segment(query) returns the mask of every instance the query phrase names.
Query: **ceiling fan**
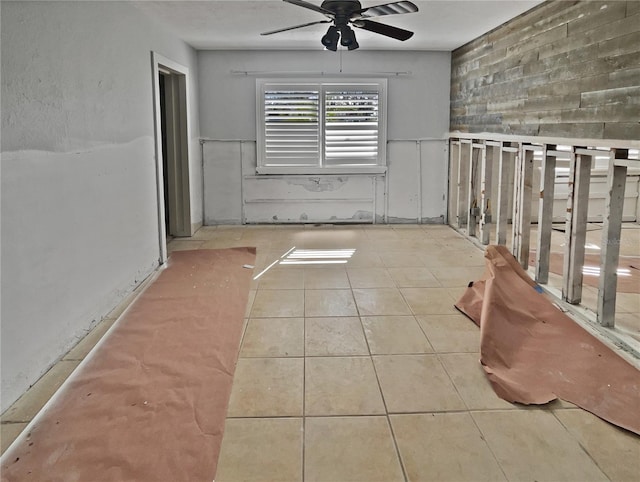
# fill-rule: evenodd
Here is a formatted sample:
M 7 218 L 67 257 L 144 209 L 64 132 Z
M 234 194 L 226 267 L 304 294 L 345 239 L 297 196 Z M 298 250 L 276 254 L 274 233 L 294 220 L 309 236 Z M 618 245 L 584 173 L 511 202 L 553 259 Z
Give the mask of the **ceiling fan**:
M 354 32 L 349 25 L 399 40 L 404 41 L 412 37 L 414 32 L 369 20 L 372 17 L 418 12 L 418 7 L 410 1 L 400 1 L 364 8 L 363 9 L 359 0 L 324 0 L 320 6 L 301 0 L 283 0 L 283 1 L 309 9 L 324 14 L 328 19 L 303 24 L 262 33 L 261 35 L 268 35 L 318 24 L 327 23 L 332 23 L 327 32 L 321 39 L 321 43 L 329 50 L 336 51 L 339 39 L 341 45 L 349 50 L 354 50 L 359 48 Z

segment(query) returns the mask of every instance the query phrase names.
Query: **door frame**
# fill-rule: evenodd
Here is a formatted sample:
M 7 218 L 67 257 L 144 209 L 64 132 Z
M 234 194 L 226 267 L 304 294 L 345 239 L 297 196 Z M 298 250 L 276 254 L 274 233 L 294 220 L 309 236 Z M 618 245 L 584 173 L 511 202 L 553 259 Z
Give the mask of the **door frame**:
M 157 53 L 152 51 L 151 56 L 152 64 L 155 155 L 158 212 L 159 262 L 163 265 L 167 259 L 165 216 L 169 216 L 169 234 L 177 236 L 192 236 L 189 160 L 190 162 L 190 126 L 188 108 L 190 103 L 189 88 L 190 77 L 188 68 Z M 167 155 L 167 173 L 163 168 L 162 137 L 159 78 L 160 74 L 165 76 Z M 169 213 L 165 213 L 164 176 L 168 176 L 168 199 Z

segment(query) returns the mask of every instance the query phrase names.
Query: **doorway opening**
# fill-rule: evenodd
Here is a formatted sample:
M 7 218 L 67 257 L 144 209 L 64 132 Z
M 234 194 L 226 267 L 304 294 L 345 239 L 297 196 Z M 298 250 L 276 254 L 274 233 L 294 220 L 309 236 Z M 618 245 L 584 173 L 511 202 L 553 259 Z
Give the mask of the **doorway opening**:
M 192 227 L 190 209 L 189 166 L 188 91 L 188 69 L 154 53 L 151 60 L 153 60 L 156 152 L 156 170 L 158 194 L 158 219 L 160 250 L 160 264 L 164 263 L 167 257 L 166 246 L 167 238 L 192 235 Z

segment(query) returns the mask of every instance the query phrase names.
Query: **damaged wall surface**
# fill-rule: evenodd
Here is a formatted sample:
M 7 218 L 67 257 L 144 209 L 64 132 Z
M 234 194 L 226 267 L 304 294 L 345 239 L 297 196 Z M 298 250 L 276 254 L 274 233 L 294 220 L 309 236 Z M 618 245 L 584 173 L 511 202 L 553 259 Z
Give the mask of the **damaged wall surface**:
M 640 99 L 640 1 L 549 1 L 452 52 L 451 130 L 560 137 L 631 140 L 640 138 L 640 124 L 637 119 Z
M 342 54 L 328 51 L 300 52 L 202 51 L 198 53 L 204 176 L 204 224 L 358 222 L 410 222 L 443 223 L 446 212 L 448 105 L 450 54 L 446 52 L 375 52 L 358 50 Z M 331 77 L 383 76 L 374 72 L 407 72 L 407 75 L 390 75 L 388 79 L 387 158 L 387 174 L 295 175 L 256 175 L 256 78 L 274 76 L 283 77 L 320 76 L 320 71 Z M 251 75 L 239 75 L 232 71 L 252 71 Z
M 151 50 L 190 68 L 192 92 L 197 92 L 196 52 L 183 42 L 172 37 L 127 2 L 1 2 L 2 117 L 2 341 L 2 407 L 3 411 L 159 264 L 159 240 L 152 85 Z M 190 143 L 192 219 L 202 220 L 200 153 L 197 103 L 192 100 L 190 107 L 191 138 Z

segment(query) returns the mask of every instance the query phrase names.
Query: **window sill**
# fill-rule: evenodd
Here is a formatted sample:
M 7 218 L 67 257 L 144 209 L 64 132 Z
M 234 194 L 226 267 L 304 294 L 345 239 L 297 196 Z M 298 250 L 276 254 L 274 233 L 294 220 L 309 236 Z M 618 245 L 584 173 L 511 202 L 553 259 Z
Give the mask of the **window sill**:
M 367 174 L 384 174 L 388 171 L 386 166 L 347 166 L 341 167 L 337 166 L 331 167 L 292 167 L 284 166 L 280 167 L 270 166 L 256 167 L 257 174 L 262 175 L 342 175 L 346 174 L 350 175 Z

